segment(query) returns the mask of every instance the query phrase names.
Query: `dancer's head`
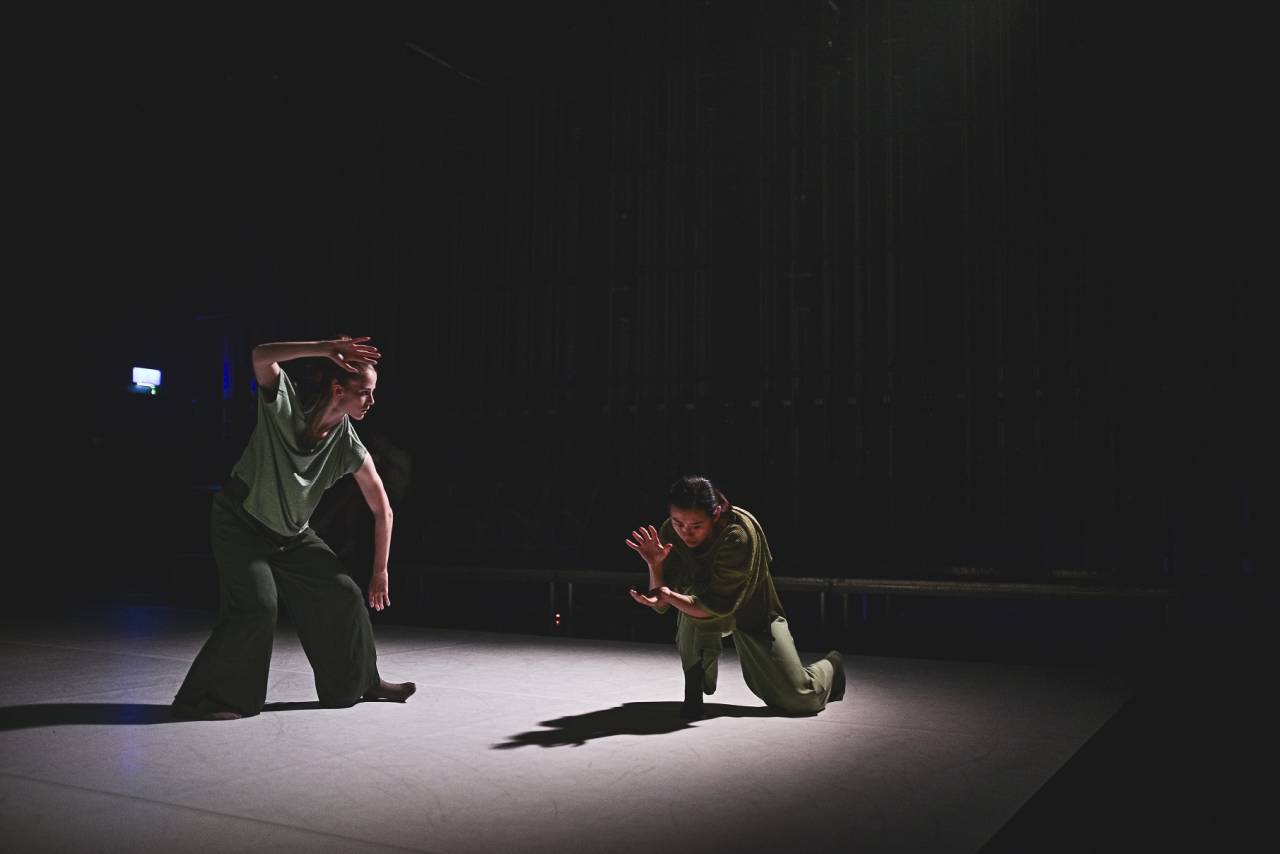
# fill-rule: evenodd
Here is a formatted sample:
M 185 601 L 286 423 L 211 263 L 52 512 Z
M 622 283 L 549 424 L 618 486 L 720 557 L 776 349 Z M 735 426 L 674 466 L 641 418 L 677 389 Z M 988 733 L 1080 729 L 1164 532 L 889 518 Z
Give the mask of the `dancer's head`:
M 729 507 L 728 499 L 709 479 L 699 476 L 683 476 L 671 485 L 668 496 L 669 513 L 675 534 L 690 548 L 696 548 L 704 544 L 715 535 L 722 517 Z
M 346 363 L 357 370 L 351 372 L 331 361 L 327 360 L 318 365 L 317 387 L 320 395 L 320 405 L 335 408 L 338 412 L 357 420 L 362 420 L 374 403 L 374 393 L 378 378 L 377 371 L 371 363 L 350 360 Z

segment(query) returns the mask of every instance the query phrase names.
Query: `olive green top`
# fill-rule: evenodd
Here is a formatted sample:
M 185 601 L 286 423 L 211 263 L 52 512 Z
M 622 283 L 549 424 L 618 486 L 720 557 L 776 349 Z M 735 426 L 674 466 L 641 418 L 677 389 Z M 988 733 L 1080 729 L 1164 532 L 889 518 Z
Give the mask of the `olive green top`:
M 245 511 L 272 530 L 284 536 L 294 536 L 304 531 L 325 490 L 342 477 L 360 468 L 367 452 L 346 415 L 318 444 L 311 446 L 306 439 L 308 418 L 314 410 L 304 408 L 287 373 L 281 370 L 277 389 L 259 387 L 257 402 L 257 423 L 247 446 L 231 473 L 248 487 L 248 495 L 242 503 Z
M 670 519 L 664 522 L 659 533 L 661 542 L 673 544 L 664 565 L 663 578 L 666 586 L 692 597 L 696 604 L 713 615 L 702 619 L 722 621 L 722 630 L 729 631 L 736 627 L 749 630 L 766 627 L 775 616 L 785 616 L 769 572 L 772 556 L 763 530 L 757 519 L 743 508 L 732 506 L 726 511 L 729 517 L 714 540 L 692 551 L 674 533 Z

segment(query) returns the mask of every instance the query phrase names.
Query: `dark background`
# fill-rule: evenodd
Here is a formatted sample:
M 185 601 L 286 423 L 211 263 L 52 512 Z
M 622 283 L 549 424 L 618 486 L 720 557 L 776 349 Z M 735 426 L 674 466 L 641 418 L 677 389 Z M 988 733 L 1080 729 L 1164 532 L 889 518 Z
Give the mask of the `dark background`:
M 1151 602 L 949 599 L 900 601 L 892 626 L 884 601 L 858 600 L 854 650 L 913 654 L 1115 659 L 1252 623 L 1264 566 L 1258 524 L 1267 389 L 1249 215 L 1260 177 L 1251 127 L 1264 109 L 1248 21 L 1042 2 L 755 2 L 628 2 L 429 4 L 412 14 L 211 11 L 77 22 L 47 70 L 58 87 L 40 102 L 74 301 L 54 308 L 76 340 L 75 401 L 58 440 L 83 488 L 55 521 L 66 586 L 89 598 L 215 607 L 217 585 L 207 550 L 207 504 L 238 456 L 255 418 L 248 349 L 263 341 L 369 334 L 383 351 L 377 406 L 359 433 L 388 441 L 413 461 L 396 502 L 392 609 L 378 618 L 546 631 L 546 589 L 431 581 L 444 566 L 639 570 L 622 540 L 637 523 L 662 521 L 665 486 L 683 472 L 706 473 L 765 523 L 780 576 L 1017 580 L 1172 590 L 1173 610 Z M 620 589 L 580 593 L 576 614 L 581 632 L 668 639 L 671 626 L 634 617 Z M 349 515 L 350 489 L 334 491 L 316 522 L 362 573 L 368 516 Z M 817 642 L 813 596 L 785 597 L 803 642 Z M 129 393 L 131 365 L 164 369 L 157 397 Z

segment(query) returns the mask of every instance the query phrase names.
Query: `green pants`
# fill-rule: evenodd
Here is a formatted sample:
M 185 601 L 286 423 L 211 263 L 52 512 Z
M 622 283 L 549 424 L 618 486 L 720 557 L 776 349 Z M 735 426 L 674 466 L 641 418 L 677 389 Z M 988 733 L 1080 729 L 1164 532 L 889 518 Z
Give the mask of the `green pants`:
M 835 672 L 830 661 L 822 659 L 807 667 L 801 663 L 785 617 L 777 616 L 764 629 L 748 630 L 735 627 L 731 631 L 747 687 L 768 706 L 792 713 L 815 713 L 825 708 Z M 694 620 L 679 612 L 676 641 L 684 670 L 700 664 L 704 670 L 704 694 L 715 693 L 725 622 L 718 620 Z
M 220 580 L 220 614 L 212 634 L 196 658 L 174 701 L 192 708 L 206 702 L 248 715 L 258 714 L 264 706 L 277 613 L 277 598 L 283 600 L 314 672 L 315 688 L 322 705 L 349 706 L 379 683 L 372 627 L 361 591 L 331 549 L 310 529 L 290 538 L 278 535 L 247 514 L 235 499 L 224 493 L 215 496 L 211 513 L 211 540 Z

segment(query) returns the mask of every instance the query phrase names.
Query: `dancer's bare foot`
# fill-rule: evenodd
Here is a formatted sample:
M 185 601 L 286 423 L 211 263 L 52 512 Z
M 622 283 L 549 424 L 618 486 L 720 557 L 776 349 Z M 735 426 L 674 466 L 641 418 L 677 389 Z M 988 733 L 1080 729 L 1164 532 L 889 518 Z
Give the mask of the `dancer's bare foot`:
M 384 680 L 380 680 L 379 684 L 365 693 L 362 698 L 366 700 L 390 700 L 400 702 L 404 702 L 417 690 L 414 682 L 390 683 Z

